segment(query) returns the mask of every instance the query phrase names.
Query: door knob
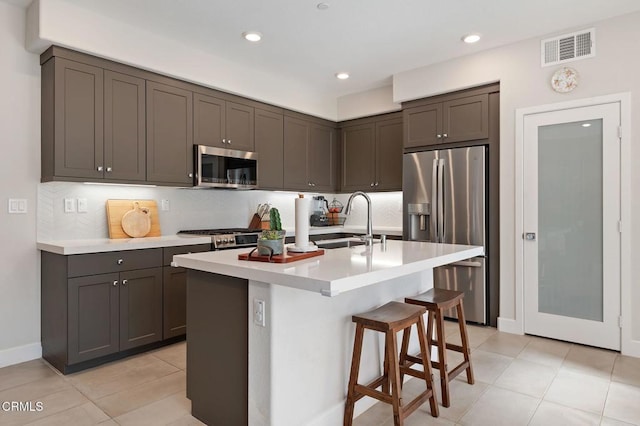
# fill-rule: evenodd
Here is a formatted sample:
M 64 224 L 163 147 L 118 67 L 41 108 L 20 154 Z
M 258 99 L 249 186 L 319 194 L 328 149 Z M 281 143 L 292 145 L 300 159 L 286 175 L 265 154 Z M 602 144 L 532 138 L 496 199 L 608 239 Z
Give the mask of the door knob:
M 536 240 L 536 233 L 533 233 L 529 232 L 524 234 L 524 239 L 529 241 L 533 241 Z
M 112 284 L 114 287 L 118 285 L 118 281 L 116 280 L 115 281 L 114 280 Z
M 448 134 L 444 133 L 443 136 L 445 138 L 449 137 L 448 136 Z
M 97 169 L 97 171 L 101 172 L 102 170 L 103 172 L 103 166 L 98 166 Z
M 125 279 L 123 280 L 122 281 L 122 285 L 125 286 L 126 286 L 128 282 L 129 281 Z
M 122 260 L 124 259 L 118 259 L 117 262 L 118 265 L 122 265 L 124 261 Z

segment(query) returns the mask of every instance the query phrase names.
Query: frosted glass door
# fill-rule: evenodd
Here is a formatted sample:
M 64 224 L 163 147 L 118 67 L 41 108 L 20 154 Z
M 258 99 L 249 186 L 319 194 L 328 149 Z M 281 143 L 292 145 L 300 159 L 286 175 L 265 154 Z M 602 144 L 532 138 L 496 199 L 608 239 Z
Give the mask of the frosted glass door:
M 524 150 L 525 236 L 524 243 L 525 329 L 527 333 L 619 350 L 620 341 L 618 324 L 620 281 L 618 220 L 620 216 L 619 145 L 617 130 L 619 123 L 618 103 L 525 116 Z

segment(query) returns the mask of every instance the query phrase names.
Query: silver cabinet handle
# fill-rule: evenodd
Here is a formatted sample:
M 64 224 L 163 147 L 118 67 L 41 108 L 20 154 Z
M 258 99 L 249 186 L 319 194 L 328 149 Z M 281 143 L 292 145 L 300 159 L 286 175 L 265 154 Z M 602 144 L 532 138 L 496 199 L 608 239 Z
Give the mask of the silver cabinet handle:
M 189 178 L 193 178 L 193 173 L 189 173 L 188 176 Z
M 118 285 L 118 281 L 116 280 L 114 280 L 112 284 L 114 287 Z
M 124 259 L 118 259 L 117 262 L 118 265 L 122 265 L 124 261 L 122 260 Z
M 440 134 L 438 134 L 436 135 L 438 139 L 442 138 L 442 135 Z
M 526 240 L 531 241 L 535 241 L 536 239 L 536 233 L 530 232 L 528 232 L 524 234 L 523 238 Z
M 99 172 L 103 171 L 103 166 L 98 166 L 97 169 L 97 171 L 101 171 Z
M 374 187 L 374 183 L 372 182 L 370 185 L 370 187 Z
M 122 285 L 125 286 L 126 286 L 128 282 L 129 281 L 125 279 L 123 280 L 122 281 Z
M 227 143 L 226 139 L 222 139 L 222 143 L 225 144 Z
M 373 185 L 377 187 L 379 184 L 379 182 L 375 182 L 375 185 Z
M 311 186 L 314 187 L 317 185 L 315 183 L 311 183 Z
M 229 144 L 233 143 L 232 142 L 230 139 L 226 142 Z
M 448 134 L 444 133 L 443 136 L 445 138 L 449 137 L 448 136 Z
M 106 170 L 106 172 L 112 172 L 112 167 L 107 167 Z
M 482 263 L 478 261 L 459 261 L 445 266 L 452 267 L 476 267 L 481 267 Z

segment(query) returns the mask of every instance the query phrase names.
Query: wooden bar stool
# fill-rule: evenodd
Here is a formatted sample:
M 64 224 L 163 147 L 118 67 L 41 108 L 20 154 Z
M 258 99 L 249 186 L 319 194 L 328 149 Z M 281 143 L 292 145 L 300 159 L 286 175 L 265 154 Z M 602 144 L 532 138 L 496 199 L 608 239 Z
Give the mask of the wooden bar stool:
M 352 316 L 352 320 L 356 323 L 356 330 L 352 362 L 344 418 L 344 426 L 352 425 L 355 402 L 365 396 L 369 396 L 392 405 L 395 425 L 404 425 L 404 419 L 408 416 L 429 398 L 432 417 L 438 417 L 438 406 L 433 388 L 433 377 L 431 368 L 428 362 L 428 356 L 423 316 L 426 311 L 424 307 L 397 302 L 390 302 L 370 312 Z M 385 333 L 385 354 L 383 374 L 365 386 L 357 383 L 360 364 L 364 331 L 366 329 Z M 417 324 L 421 351 L 424 357 L 423 362 L 424 367 L 422 372 L 400 364 L 398 359 L 397 336 L 397 331 L 404 330 L 403 341 L 405 335 L 409 334 L 413 324 Z M 402 402 L 402 392 L 401 373 L 410 375 L 425 380 L 426 390 L 406 405 Z M 382 391 L 378 391 L 377 387 L 382 387 Z
M 428 312 L 427 337 L 429 352 L 432 346 L 437 346 L 438 360 L 431 362 L 432 366 L 439 369 L 442 393 L 442 402 L 444 407 L 450 407 L 449 382 L 466 369 L 467 383 L 474 384 L 473 370 L 470 358 L 470 349 L 463 308 L 463 301 L 464 293 L 452 290 L 434 288 L 415 297 L 406 298 L 404 303 L 426 307 Z M 462 342 L 462 346 L 446 343 L 443 314 L 445 309 L 457 308 L 458 323 Z M 400 356 L 400 362 L 410 365 L 414 363 L 422 363 L 425 358 L 430 359 L 430 356 L 411 356 L 407 354 L 409 342 L 409 336 L 404 334 Z M 448 369 L 446 348 L 462 353 L 465 360 L 451 370 Z M 436 340 L 434 340 L 433 333 L 434 322 L 436 329 Z

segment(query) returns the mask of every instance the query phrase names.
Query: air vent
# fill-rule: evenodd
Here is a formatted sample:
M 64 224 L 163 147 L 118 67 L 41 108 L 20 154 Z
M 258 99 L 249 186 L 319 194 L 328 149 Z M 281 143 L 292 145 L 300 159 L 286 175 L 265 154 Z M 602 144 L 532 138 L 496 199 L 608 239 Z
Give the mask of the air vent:
M 541 64 L 543 67 L 587 58 L 595 56 L 595 29 L 590 29 L 542 40 L 541 45 Z

